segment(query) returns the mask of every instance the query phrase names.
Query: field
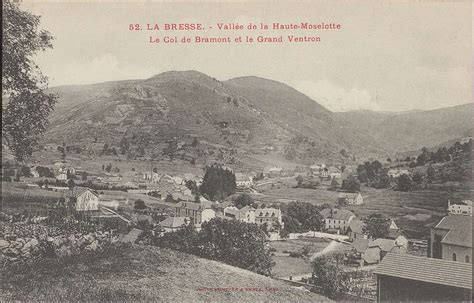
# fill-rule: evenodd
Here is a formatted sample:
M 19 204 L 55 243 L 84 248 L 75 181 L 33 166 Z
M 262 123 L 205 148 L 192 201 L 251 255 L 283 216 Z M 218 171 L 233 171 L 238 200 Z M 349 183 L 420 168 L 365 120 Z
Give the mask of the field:
M 52 203 L 57 202 L 63 195 L 59 192 L 50 191 L 37 188 L 27 188 L 25 183 L 7 182 L 2 182 L 1 201 L 1 211 L 6 212 L 19 213 L 25 210 L 31 213 L 36 213 L 44 216 L 48 211 L 47 207 Z
M 411 237 L 420 238 L 427 237 L 428 227 L 426 226 L 434 223 L 440 219 L 446 212 L 448 197 L 453 201 L 458 201 L 464 199 L 470 199 L 474 194 L 467 186 L 455 189 L 436 188 L 411 191 L 412 192 L 402 192 L 389 189 L 378 189 L 362 186 L 361 190 L 364 200 L 364 204 L 360 206 L 348 206 L 347 208 L 355 213 L 358 217 L 362 218 L 372 213 L 381 213 L 395 220 L 400 227 L 408 232 Z M 322 185 L 316 189 L 293 188 L 296 183 L 293 178 L 286 178 L 275 182 L 272 187 L 271 183 L 258 187 L 261 193 L 251 195 L 255 200 L 267 203 L 272 203 L 276 202 L 287 203 L 291 201 L 299 201 L 308 202 L 317 205 L 328 203 L 332 205 L 336 205 L 338 192 L 327 190 L 327 186 Z
M 19 271 L 3 272 L 5 278 L 2 282 L 1 301 L 45 301 L 49 302 L 64 301 L 76 302 L 81 301 L 144 301 L 167 302 L 209 301 L 216 302 L 233 301 L 246 302 L 274 302 L 278 301 L 295 302 L 311 302 L 327 300 L 326 298 L 317 294 L 295 289 L 282 282 L 231 266 L 170 250 L 139 246 L 123 247 L 92 255 L 83 255 L 63 260 L 51 260 Z M 225 290 L 221 288 L 233 288 L 237 290 Z
M 272 258 L 275 263 L 275 265 L 272 272 L 275 277 L 286 277 L 305 274 L 312 272 L 310 257 L 313 255 L 320 252 L 327 247 L 331 242 L 325 239 L 313 238 L 301 238 L 293 240 L 274 241 L 270 242 L 270 246 L 275 250 L 274 255 Z M 285 254 L 292 253 L 301 253 L 303 247 L 309 247 L 309 253 L 307 258 L 297 257 L 291 257 Z
M 37 188 L 26 187 L 26 184 L 19 182 L 2 182 L 2 190 L 1 195 L 2 199 L 1 210 L 8 213 L 19 213 L 25 210 L 31 213 L 35 213 L 41 215 L 46 215 L 48 210 L 48 206 L 59 201 L 58 200 L 65 197 L 64 191 L 55 191 Z M 156 207 L 161 208 L 172 207 L 176 204 L 166 202 L 150 196 L 139 194 L 129 193 L 121 191 L 103 190 L 100 193 L 113 196 L 121 197 L 125 198 L 127 202 L 120 202 L 120 207 L 126 210 L 132 210 L 134 206 L 134 201 L 140 199 L 144 201 L 147 206 L 155 208 Z

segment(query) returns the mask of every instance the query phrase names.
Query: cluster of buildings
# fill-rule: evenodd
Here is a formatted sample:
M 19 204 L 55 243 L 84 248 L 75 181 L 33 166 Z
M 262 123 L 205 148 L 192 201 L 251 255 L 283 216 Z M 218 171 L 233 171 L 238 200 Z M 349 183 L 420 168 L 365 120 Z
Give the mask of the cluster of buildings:
M 449 213 L 430 229 L 427 257 L 422 257 L 405 254 L 388 253 L 377 268 L 375 272 L 377 279 L 377 298 L 378 302 L 387 301 L 472 301 L 472 212 L 466 207 L 461 210 L 449 203 L 448 209 Z M 468 206 L 468 202 L 459 205 Z
M 350 222 L 348 229 L 349 240 L 352 242 L 350 251 L 346 255 L 350 263 L 356 264 L 360 266 L 364 266 L 378 264 L 385 256 L 388 252 L 403 253 L 407 253 L 409 244 L 408 238 L 405 234 L 396 224 L 393 220 L 391 220 L 386 238 L 371 239 L 363 232 L 364 222 L 355 219 Z
M 266 226 L 268 230 L 283 228 L 284 224 L 282 220 L 282 213 L 279 208 L 269 207 L 254 208 L 250 206 L 246 206 L 239 209 L 233 205 L 226 203 L 218 204 L 208 201 L 202 201 L 198 203 L 182 201 L 175 205 L 175 217 L 167 219 L 159 223 L 164 232 L 173 231 L 183 227 L 184 225 L 193 224 L 198 231 L 202 223 L 206 222 L 215 217 L 231 220 L 237 220 L 242 222 L 256 224 L 260 226 Z M 179 227 L 175 225 L 180 224 Z
M 326 166 L 326 164 L 322 163 L 316 163 L 310 166 L 310 171 L 313 176 L 316 176 L 321 178 L 322 179 L 334 179 L 342 181 L 342 180 L 346 179 L 349 175 L 353 173 L 353 168 L 350 166 L 336 166 L 332 165 L 330 166 Z

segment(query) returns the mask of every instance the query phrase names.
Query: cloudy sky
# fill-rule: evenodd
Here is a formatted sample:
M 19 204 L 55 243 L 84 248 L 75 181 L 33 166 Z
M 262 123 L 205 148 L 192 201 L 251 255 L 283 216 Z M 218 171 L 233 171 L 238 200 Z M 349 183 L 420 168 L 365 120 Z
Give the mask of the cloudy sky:
M 115 80 L 147 78 L 153 75 L 170 70 L 197 70 L 221 80 L 250 75 L 268 78 L 285 83 L 301 91 L 334 112 L 361 109 L 392 111 L 441 108 L 471 102 L 472 31 L 471 18 L 471 1 L 434 2 L 422 1 L 387 2 L 367 1 L 358 3 L 343 1 L 310 1 L 295 3 L 180 3 L 128 2 L 117 4 L 109 2 L 50 2 L 29 0 L 23 2 L 22 7 L 42 17 L 41 25 L 55 36 L 54 48 L 38 55 L 37 60 L 44 73 L 50 78 L 50 85 L 83 84 Z M 244 35 L 287 36 L 288 32 L 220 32 L 215 29 L 217 22 L 261 23 L 336 22 L 342 25 L 342 30 L 306 32 L 321 37 L 321 43 L 279 44 L 220 44 L 190 45 L 149 44 L 149 31 L 128 31 L 129 23 L 155 23 L 202 22 L 208 30 L 197 34 L 204 36 L 231 36 Z M 190 33 L 171 33 L 159 32 L 151 36 L 182 36 Z M 294 31 L 293 35 L 303 35 L 303 31 Z

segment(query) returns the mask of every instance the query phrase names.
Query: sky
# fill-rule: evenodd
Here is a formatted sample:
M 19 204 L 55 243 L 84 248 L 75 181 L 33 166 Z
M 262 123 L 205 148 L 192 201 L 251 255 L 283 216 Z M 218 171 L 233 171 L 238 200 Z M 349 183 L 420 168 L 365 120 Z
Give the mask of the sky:
M 383 111 L 429 110 L 472 102 L 472 26 L 471 19 L 472 5 L 470 1 L 433 2 L 429 1 L 372 1 L 350 2 L 346 1 L 254 2 L 182 2 L 178 3 L 145 1 L 139 2 L 50 2 L 26 0 L 21 7 L 41 17 L 41 27 L 50 31 L 55 38 L 53 48 L 37 55 L 36 61 L 53 86 L 71 84 L 85 84 L 117 80 L 144 79 L 169 70 L 196 70 L 221 80 L 244 76 L 257 76 L 282 82 L 295 88 L 332 111 L 343 111 L 363 109 Z M 179 44 L 149 43 L 149 37 L 214 36 L 279 36 L 296 35 L 320 36 L 321 41 L 317 43 L 267 43 Z M 217 31 L 216 24 L 234 22 L 247 26 L 249 22 L 260 24 L 309 22 L 313 24 L 334 22 L 341 24 L 341 30 L 289 31 Z M 129 24 L 139 23 L 143 28 L 148 23 L 184 23 L 201 23 L 207 30 L 199 32 L 129 31 Z

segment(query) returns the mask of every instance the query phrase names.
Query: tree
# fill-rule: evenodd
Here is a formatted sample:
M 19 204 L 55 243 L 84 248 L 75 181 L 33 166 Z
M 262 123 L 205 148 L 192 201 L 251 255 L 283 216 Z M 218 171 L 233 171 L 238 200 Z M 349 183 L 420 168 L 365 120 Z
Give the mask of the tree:
M 315 205 L 305 202 L 291 202 L 287 207 L 286 215 L 282 218 L 285 224 L 285 229 L 291 233 L 295 232 L 316 231 L 320 231 L 323 226 L 323 218 L 318 209 Z
M 397 178 L 397 190 L 399 191 L 403 191 L 405 192 L 410 191 L 414 188 L 413 183 L 411 179 L 408 175 L 404 174 Z
M 69 179 L 67 182 L 67 184 L 70 190 L 71 190 L 75 187 L 75 183 L 73 179 Z
M 236 185 L 235 175 L 233 172 L 226 169 L 218 165 L 214 165 L 206 167 L 205 172 L 202 183 L 200 187 L 200 191 L 202 195 L 204 195 L 209 199 L 213 201 L 222 200 L 231 194 L 235 193 Z
M 20 168 L 20 175 L 26 177 L 32 177 L 31 171 L 30 167 L 23 165 Z
M 432 183 L 435 177 L 436 172 L 434 168 L 430 165 L 427 170 L 427 179 L 428 183 Z
M 343 255 L 339 253 L 335 254 L 322 256 L 315 259 L 312 264 L 314 277 L 313 282 L 315 285 L 321 287 L 323 294 L 329 297 L 329 298 L 336 299 L 343 295 L 347 289 L 348 278 L 348 274 L 344 271 L 342 265 L 343 259 Z
M 54 174 L 53 173 L 49 168 L 41 166 L 37 166 L 36 169 L 40 177 L 47 177 L 54 178 Z
M 175 156 L 178 149 L 178 144 L 177 140 L 173 139 L 168 142 L 168 146 L 167 147 L 163 149 L 163 154 L 169 156 L 170 160 L 173 161 Z
M 349 175 L 347 179 L 346 179 L 342 182 L 342 186 L 341 188 L 346 191 L 354 193 L 360 191 L 360 183 L 354 176 L 350 175 Z
M 417 172 L 416 171 L 413 175 L 413 179 L 412 177 L 413 182 L 418 185 L 418 186 L 422 184 L 423 180 L 423 177 L 421 173 Z
M 339 184 L 337 180 L 334 178 L 333 178 L 330 185 L 328 189 L 332 191 L 334 191 L 338 189 L 339 188 Z
M 269 246 L 264 232 L 256 224 L 250 224 L 235 220 L 227 220 L 216 217 L 202 224 L 202 228 L 198 235 L 198 242 L 201 246 L 200 251 L 200 255 L 213 260 L 218 260 L 228 264 L 252 271 L 263 275 L 270 276 L 273 264 Z
M 82 174 L 82 180 L 85 181 L 87 180 L 88 175 L 86 171 L 83 171 Z
M 53 110 L 56 100 L 56 96 L 45 93 L 48 82 L 46 78 L 32 59 L 39 52 L 51 48 L 53 38 L 49 32 L 39 28 L 40 17 L 20 9 L 19 5 L 9 0 L 4 0 L 3 4 L 2 21 L 3 30 L 2 69 L 2 95 L 8 97 L 7 105 L 2 111 L 2 137 L 18 161 L 24 161 L 32 155 L 34 148 L 38 143 L 46 129 L 49 114 Z
M 134 209 L 137 210 L 142 210 L 147 208 L 147 206 L 146 206 L 144 201 L 140 199 L 137 199 L 134 204 Z
M 253 198 L 249 195 L 245 193 L 241 193 L 234 201 L 234 206 L 240 209 L 246 206 L 254 206 L 254 202 Z
M 363 233 L 375 239 L 380 238 L 386 238 L 389 234 L 390 220 L 383 215 L 379 213 L 373 213 L 364 219 L 364 225 L 362 229 Z
M 303 184 L 304 178 L 300 175 L 299 174 L 296 178 L 297 184 L 298 182 L 298 187 L 301 187 L 302 182 Z
M 112 167 L 111 163 L 109 163 L 105 168 L 106 171 L 109 172 L 111 171 Z
M 340 152 L 341 155 L 345 158 L 349 157 L 348 156 L 347 151 L 345 149 L 341 149 Z
M 199 232 L 196 231 L 191 224 L 181 229 L 176 232 L 166 233 L 161 237 L 154 238 L 153 244 L 161 247 L 165 247 L 193 254 L 202 257 L 222 262 L 267 276 L 271 275 L 271 269 L 274 264 L 271 257 L 270 247 L 265 234 L 256 224 L 250 224 L 235 220 L 227 220 L 216 217 L 202 224 Z

